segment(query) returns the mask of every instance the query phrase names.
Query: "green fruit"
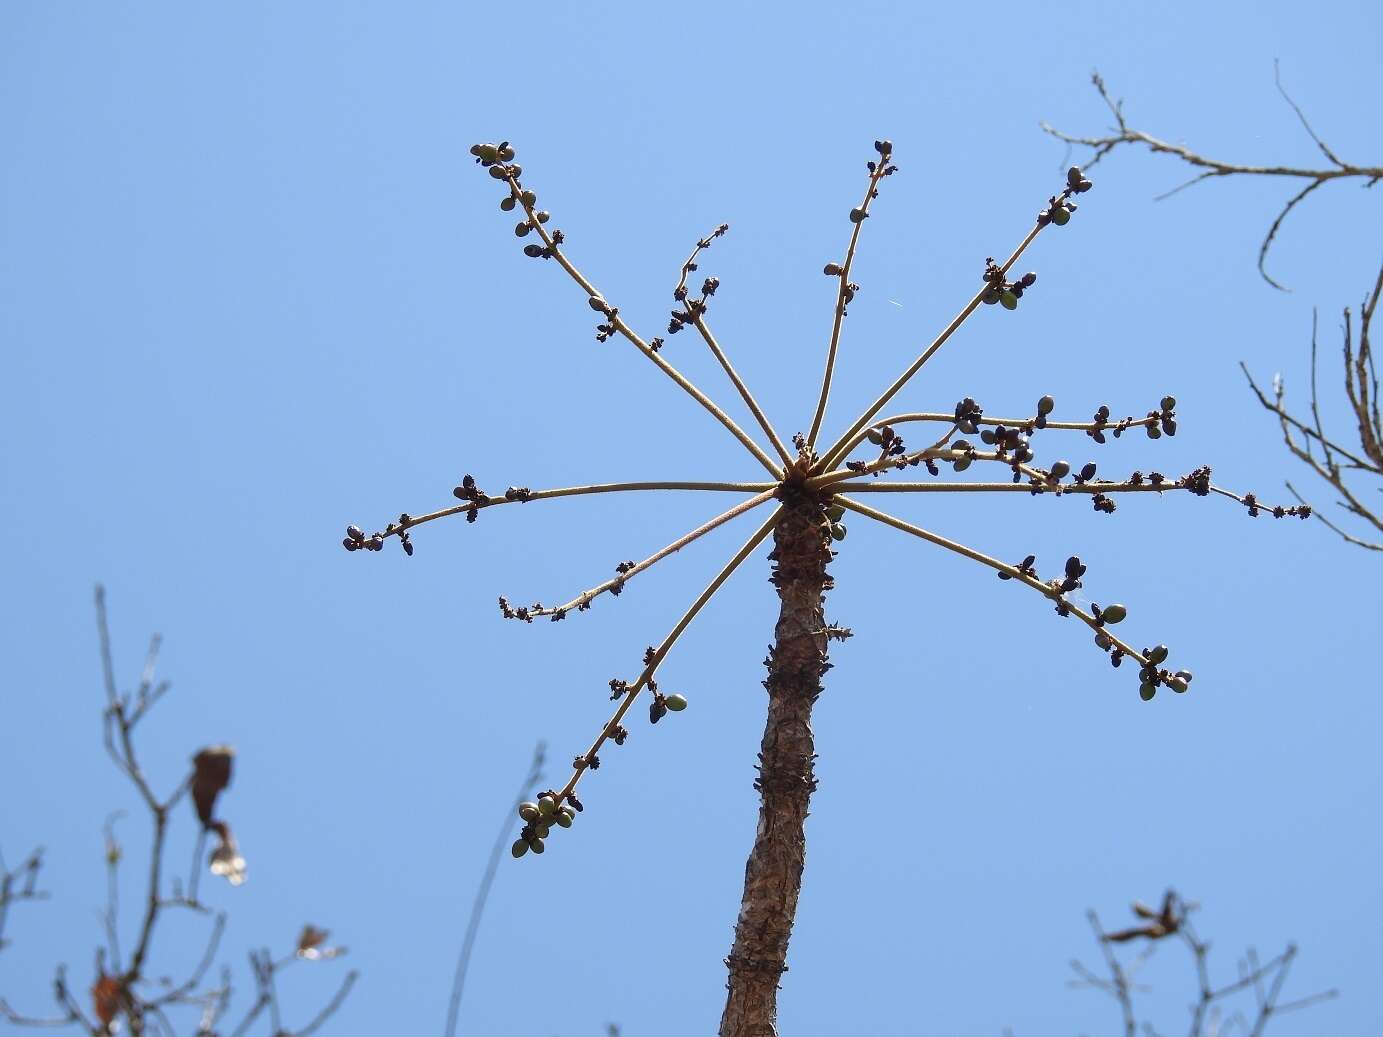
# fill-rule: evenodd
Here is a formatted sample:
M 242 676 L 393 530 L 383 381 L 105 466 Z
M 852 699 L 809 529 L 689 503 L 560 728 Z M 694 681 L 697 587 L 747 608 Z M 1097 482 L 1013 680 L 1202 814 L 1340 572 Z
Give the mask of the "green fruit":
M 500 151 L 494 144 L 481 144 L 475 146 L 472 150 L 473 154 L 484 162 L 494 163 L 500 159 Z
M 546 839 L 550 833 L 550 825 L 543 823 L 534 824 L 534 834 L 539 839 Z
M 1050 473 L 1054 479 L 1061 479 L 1068 475 L 1070 471 L 1070 463 L 1064 460 L 1058 460 L 1051 465 Z
M 1161 401 L 1161 410 L 1165 412 L 1170 412 L 1174 410 L 1177 402 L 1175 397 L 1169 395 L 1163 397 Z
M 1184 679 L 1180 677 L 1172 677 L 1167 682 L 1168 686 L 1175 692 L 1180 693 L 1185 693 L 1188 689 L 1188 682 Z
M 510 162 L 515 158 L 516 154 L 515 149 L 511 146 L 506 145 L 498 150 L 499 159 L 505 162 Z
M 1120 622 L 1125 619 L 1127 615 L 1127 608 L 1121 604 L 1112 604 L 1101 610 L 1101 618 L 1104 623 L 1112 625 Z
M 519 805 L 518 812 L 519 816 L 526 822 L 533 822 L 539 815 L 539 808 L 536 803 L 525 801 Z
M 1050 395 L 1044 395 L 1038 402 L 1037 409 L 1039 414 L 1046 415 L 1051 413 L 1055 406 L 1054 398 Z
M 1011 310 L 1016 310 L 1018 303 L 1018 298 L 1013 292 L 1005 290 L 999 294 L 999 301 L 1005 309 Z
M 837 504 L 832 504 L 827 511 L 827 516 L 833 524 L 839 522 L 843 517 L 846 510 L 843 505 Z
M 847 531 L 845 527 L 839 523 L 832 523 L 831 528 L 831 536 L 833 540 L 840 541 L 846 539 Z
M 555 813 L 557 805 L 556 800 L 551 796 L 545 796 L 540 797 L 537 803 L 539 814 L 543 817 L 549 817 Z
M 546 211 L 540 211 L 535 214 L 537 219 L 540 224 L 546 224 L 550 219 L 550 213 Z
M 527 220 L 523 220 L 516 224 L 514 232 L 516 236 L 521 237 L 526 236 L 532 229 Z
M 515 208 L 516 200 L 511 194 L 502 199 L 500 203 L 501 210 L 506 212 L 511 211 Z
M 688 704 L 687 698 L 679 693 L 675 693 L 666 697 L 665 704 L 670 711 L 678 712 L 686 709 Z
M 970 467 L 972 460 L 967 454 L 956 459 L 952 462 L 954 471 L 959 473 L 964 471 Z
M 882 434 L 879 429 L 872 428 L 866 429 L 866 437 L 870 443 L 877 446 L 882 444 Z
M 1169 656 L 1169 650 L 1166 645 L 1160 644 L 1147 652 L 1147 660 L 1154 665 L 1159 665 Z
M 535 854 L 542 854 L 545 850 L 545 846 L 541 838 L 537 839 L 534 839 L 530 845 L 532 850 Z
M 1059 207 L 1051 211 L 1051 222 L 1058 226 L 1064 226 L 1070 221 L 1070 212 L 1064 208 Z
M 521 838 L 513 843 L 511 847 L 511 855 L 516 859 L 520 858 L 528 852 L 529 848 L 528 842 Z
M 560 827 L 569 828 L 572 826 L 572 815 L 567 813 L 558 813 L 555 817 L 557 823 Z
M 530 190 L 526 190 L 521 193 L 520 200 L 525 207 L 532 207 L 536 202 L 536 193 Z
M 1143 701 L 1151 701 L 1155 695 L 1156 691 L 1156 685 L 1151 682 L 1144 682 L 1140 684 L 1139 694 Z

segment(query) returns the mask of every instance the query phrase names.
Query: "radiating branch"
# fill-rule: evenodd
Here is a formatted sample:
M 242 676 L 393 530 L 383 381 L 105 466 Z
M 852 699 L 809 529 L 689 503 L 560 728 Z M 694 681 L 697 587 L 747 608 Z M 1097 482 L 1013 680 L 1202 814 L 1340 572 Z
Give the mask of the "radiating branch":
M 635 681 L 628 685 L 615 712 L 587 751 L 579 758 L 584 764 L 573 769 L 573 773 L 555 798 L 559 805 L 565 799 L 569 799 L 580 779 L 607 740 L 611 738 L 639 694 L 648 684 L 671 649 L 698 613 L 757 546 L 767 538 L 780 518 L 783 509 L 777 508 L 773 514 L 745 543 L 713 579 L 687 610 L 657 648 L 650 650 L 643 669 Z
M 584 611 L 589 609 L 592 601 L 601 594 L 608 592 L 618 595 L 630 579 L 734 518 L 772 499 L 778 491 L 775 486 L 731 508 L 679 538 L 639 563 L 622 563 L 615 577 L 583 592 L 575 598 L 559 606 L 545 607 L 539 604 L 518 609 L 512 609 L 504 598 L 499 599 L 504 617 L 527 621 L 546 616 L 558 621 L 572 610 Z
M 808 450 L 814 447 L 828 403 L 839 342 L 847 308 L 857 290 L 850 280 L 850 274 L 863 224 L 868 217 L 871 204 L 878 194 L 878 186 L 883 177 L 890 174 L 896 168 L 890 165 L 892 147 L 890 142 L 880 140 L 874 145 L 880 156 L 878 161 L 869 163 L 869 179 L 864 198 L 859 206 L 850 213 L 852 230 L 843 262 L 827 264 L 826 271 L 836 277 L 838 282 L 832 329 L 819 398 L 807 438 Z
M 356 527 L 349 527 L 345 541 L 348 550 L 380 548 L 386 539 L 401 536 L 416 527 L 451 516 L 464 515 L 470 520 L 482 510 L 504 505 L 573 496 L 643 491 L 674 490 L 749 493 L 760 493 L 777 485 L 773 482 L 741 482 L 655 480 L 646 481 L 594 484 L 539 490 L 512 487 L 501 496 L 490 496 L 474 488 L 473 480 L 470 487 L 458 487 L 454 493 L 464 499 L 465 503 L 417 516 L 403 514 L 398 523 L 390 523 L 384 530 L 367 537 Z
M 505 171 L 503 178 L 510 188 L 513 197 L 524 210 L 530 227 L 538 233 L 544 243 L 544 254 L 556 260 L 586 294 L 593 309 L 604 314 L 612 328 L 633 345 L 689 395 L 699 403 L 719 422 L 775 477 L 781 472 L 766 453 L 720 408 L 689 380 L 667 361 L 626 323 L 619 313 L 567 257 L 558 238 L 548 231 L 530 199 L 532 192 L 526 193 L 512 166 L 494 166 Z

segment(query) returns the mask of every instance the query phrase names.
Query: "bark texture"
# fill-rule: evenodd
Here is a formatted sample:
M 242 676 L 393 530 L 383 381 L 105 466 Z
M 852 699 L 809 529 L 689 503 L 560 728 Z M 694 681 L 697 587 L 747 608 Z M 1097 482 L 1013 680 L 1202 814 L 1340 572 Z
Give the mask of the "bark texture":
M 786 955 L 798 902 L 805 857 L 804 826 L 814 788 L 814 739 L 810 721 L 814 702 L 822 690 L 821 677 L 828 668 L 824 593 L 831 585 L 825 569 L 831 558 L 829 526 L 821 502 L 786 485 L 781 493 L 785 511 L 774 531 L 773 580 L 780 598 L 780 612 L 767 665 L 768 712 L 755 787 L 762 793 L 756 839 L 746 867 L 744 890 L 731 953 L 727 958 L 729 992 L 720 1028 L 720 1037 L 776 1037 L 777 984 L 786 968 Z

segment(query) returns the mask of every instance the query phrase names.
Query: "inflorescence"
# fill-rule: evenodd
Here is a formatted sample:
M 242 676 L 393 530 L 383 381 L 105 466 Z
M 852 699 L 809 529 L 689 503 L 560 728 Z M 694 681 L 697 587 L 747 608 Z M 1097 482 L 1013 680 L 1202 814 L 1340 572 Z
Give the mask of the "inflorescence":
M 902 413 L 879 418 L 886 405 L 970 316 L 985 304 L 1013 310 L 1038 281 L 1035 272 L 1013 277 L 1011 269 L 1044 227 L 1068 225 L 1077 208 L 1073 199 L 1094 186 L 1077 166 L 1068 170 L 1064 190 L 1050 198 L 1017 248 L 1004 262 L 986 258 L 978 292 L 907 370 L 832 444 L 821 450 L 818 436 L 825 412 L 846 309 L 860 289 L 850 276 L 859 237 L 883 178 L 896 172 L 891 141 L 875 141 L 864 198 L 849 214 L 851 233 L 844 257 L 824 265 L 825 276 L 836 279 L 836 303 L 821 392 L 808 435 L 792 436 L 793 452 L 779 437 L 708 326 L 709 304 L 721 285 L 718 277 L 704 277 L 697 294 L 688 285 L 703 252 L 730 229 L 723 223 L 699 240 L 680 269 L 665 335 L 696 331 L 722 368 L 764 434 L 767 449 L 665 359 L 664 337 L 643 338 L 566 256 L 562 231 L 549 228 L 550 214 L 539 208 L 510 142 L 476 144 L 470 152 L 504 190 L 499 208 L 521 214 L 514 230 L 527 257 L 555 261 L 576 282 L 599 317 L 597 340 L 625 339 L 713 416 L 765 470 L 769 479 L 759 482 L 661 481 L 597 484 L 542 490 L 511 486 L 501 495 L 486 494 L 469 474 L 452 490 L 459 504 L 417 517 L 404 514 L 374 534 L 349 525 L 342 545 L 349 551 L 380 551 L 388 538 L 397 537 L 407 555 L 414 554 L 410 531 L 419 525 L 461 513 L 471 523 L 487 508 L 575 495 L 653 490 L 732 493 L 743 500 L 641 561 L 624 560 L 614 566 L 615 576 L 559 605 L 514 605 L 502 596 L 498 604 L 503 617 L 529 623 L 542 616 L 558 622 L 572 611 L 587 611 L 600 594 L 620 595 L 638 574 L 740 514 L 789 495 L 814 501 L 833 542 L 846 539 L 845 513 L 857 513 L 993 568 L 1001 580 L 1021 582 L 1049 599 L 1061 617 L 1075 617 L 1092 629 L 1095 643 L 1118 668 L 1126 658 L 1136 663 L 1140 698 L 1151 701 L 1160 686 L 1184 694 L 1193 679 L 1190 670 L 1167 670 L 1168 647 L 1135 648 L 1113 632 L 1129 615 L 1124 604 L 1080 606 L 1070 596 L 1083 585 L 1087 567 L 1078 556 L 1068 557 L 1060 575 L 1043 580 L 1032 554 L 1012 565 L 861 503 L 848 494 L 935 492 L 999 493 L 1013 491 L 1038 496 L 1088 495 L 1096 512 L 1113 514 L 1119 494 L 1145 492 L 1224 496 L 1240 503 L 1251 516 L 1308 517 L 1310 508 L 1263 505 L 1254 494 L 1239 495 L 1213 484 L 1206 465 L 1177 478 L 1140 470 L 1116 480 L 1099 478 L 1096 461 L 1077 468 L 1065 458 L 1037 465 L 1033 441 L 1039 432 L 1078 431 L 1100 446 L 1138 427 L 1152 440 L 1177 434 L 1176 398 L 1168 394 L 1142 415 L 1114 419 L 1110 406 L 1100 405 L 1088 421 L 1056 421 L 1054 397 L 1044 394 L 1025 418 L 992 418 L 972 396 L 960 400 L 951 411 Z M 542 852 L 553 827 L 569 828 L 582 806 L 574 791 L 582 775 L 600 767 L 599 752 L 607 741 L 623 746 L 629 734 L 623 722 L 634 701 L 647 689 L 651 724 L 687 706 L 686 696 L 661 692 L 655 674 L 677 639 L 724 582 L 769 535 L 782 512 L 780 505 L 711 581 L 660 645 L 647 648 L 638 677 L 609 681 L 610 698 L 620 704 L 588 750 L 573 759 L 572 775 L 561 789 L 549 789 L 518 809 L 524 827 L 512 848 L 515 857 Z M 909 450 L 898 427 L 912 423 L 936 423 L 945 429 L 929 446 Z M 990 464 L 1007 470 L 1007 479 L 940 482 L 942 464 L 956 475 Z M 890 472 L 925 467 L 931 481 L 907 482 L 885 478 Z M 827 636 L 844 640 L 851 631 L 832 624 Z M 850 459 L 861 446 L 874 451 L 873 457 Z

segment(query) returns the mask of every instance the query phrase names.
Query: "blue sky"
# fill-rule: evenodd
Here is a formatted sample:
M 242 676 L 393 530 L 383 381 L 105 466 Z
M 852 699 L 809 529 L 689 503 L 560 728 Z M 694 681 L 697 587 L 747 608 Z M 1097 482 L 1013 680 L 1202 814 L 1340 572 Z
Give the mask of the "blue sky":
M 648 335 L 664 321 L 678 266 L 699 234 L 731 223 L 701 269 L 722 279 L 714 316 L 720 338 L 785 436 L 810 423 L 833 300 L 820 266 L 842 252 L 874 137 L 891 136 L 899 165 L 866 225 L 828 430 L 851 420 L 970 296 L 985 256 L 1008 251 L 1061 177 L 1063 150 L 1037 122 L 1093 132 L 1108 120 L 1087 79 L 1099 67 L 1137 125 L 1242 161 L 1318 161 L 1272 83 L 1272 59 L 1322 135 L 1348 158 L 1378 162 L 1379 114 L 1358 76 L 1378 55 L 1373 5 L 1197 4 L 970 7 L 902 4 L 494 5 L 245 2 L 228 7 L 9 2 L 0 11 L 1 509 L 10 546 L 0 557 L 0 847 L 10 862 L 43 843 L 53 901 L 11 913 L 0 995 L 37 1013 L 60 960 L 85 987 L 100 928 L 103 818 L 125 808 L 126 903 L 137 903 L 147 822 L 100 750 L 101 697 L 90 588 L 108 585 L 121 680 L 134 682 L 148 633 L 161 630 L 174 691 L 141 732 L 151 777 L 168 787 L 201 744 L 235 743 L 239 769 L 224 802 L 250 864 L 245 887 L 204 886 L 232 914 L 226 951 L 247 999 L 246 948 L 289 945 L 303 921 L 332 927 L 364 977 L 331 1033 L 438 1033 L 464 920 L 499 816 L 539 737 L 559 762 L 584 748 L 607 714 L 606 681 L 626 676 L 749 531 L 742 519 L 638 579 L 621 598 L 561 624 L 504 624 L 493 601 L 566 598 L 722 509 L 722 498 L 647 495 L 552 501 L 418 530 L 416 555 L 346 556 L 340 530 L 442 506 L 465 471 L 490 487 L 649 478 L 756 479 L 755 462 L 624 342 L 595 343 L 591 311 L 555 266 L 526 260 L 469 145 L 507 137 L 584 271 Z M 1197 673 L 1193 693 L 1148 703 L 1041 600 L 965 561 L 856 518 L 835 564 L 828 614 L 857 633 L 838 648 L 815 719 L 820 757 L 804 892 L 781 1001 L 785 1035 L 1112 1032 L 1113 1006 L 1065 986 L 1068 958 L 1093 958 L 1084 909 L 1114 921 L 1170 884 L 1199 901 L 1225 977 L 1242 947 L 1302 946 L 1289 994 L 1340 986 L 1341 1000 L 1274 1026 L 1279 1033 L 1377 1033 L 1383 765 L 1377 753 L 1378 563 L 1312 523 L 1251 521 L 1227 500 L 1129 498 L 1111 518 L 1074 499 L 889 497 L 895 513 L 1003 558 L 1086 559 L 1090 597 L 1127 603 L 1132 640 L 1167 643 Z M 1259 238 L 1289 185 L 1217 182 L 1154 204 L 1183 174 L 1173 162 L 1127 153 L 1105 162 L 1071 226 L 1041 238 L 1022 263 L 1041 278 L 1018 312 L 981 311 L 898 399 L 905 409 L 944 409 L 972 394 L 992 413 L 1024 410 L 1049 391 L 1063 416 L 1141 413 L 1169 391 L 1180 400 L 1175 440 L 1038 441 L 1039 456 L 1179 473 L 1210 462 L 1220 483 L 1277 499 L 1292 468 L 1236 366 L 1304 388 L 1312 305 L 1319 305 L 1329 387 L 1341 306 L 1357 305 L 1378 267 L 1378 198 L 1348 185 L 1320 191 L 1284 229 L 1273 266 L 1295 293 L 1269 290 L 1252 267 Z M 684 637 L 663 672 L 692 708 L 631 738 L 585 786 L 586 814 L 541 860 L 505 861 L 480 939 L 461 1032 L 578 1037 L 618 1020 L 630 1037 L 712 1032 L 757 803 L 749 784 L 763 716 L 762 659 L 776 612 L 761 551 Z M 1169 946 L 1150 975 L 1157 1020 L 1176 1031 L 1191 973 Z M 696 343 L 681 335 L 666 355 L 728 406 L 733 395 Z M 307 968 L 284 996 L 301 1019 L 336 978 Z M 155 971 L 193 954 L 193 929 L 170 926 L 155 949 Z M 176 819 L 172 861 L 185 862 L 194 832 L 190 807 Z

